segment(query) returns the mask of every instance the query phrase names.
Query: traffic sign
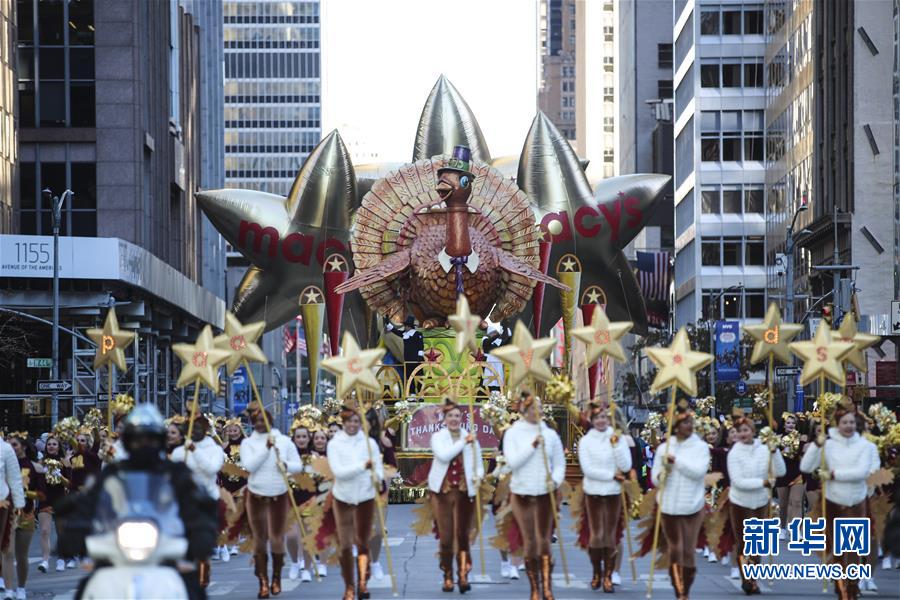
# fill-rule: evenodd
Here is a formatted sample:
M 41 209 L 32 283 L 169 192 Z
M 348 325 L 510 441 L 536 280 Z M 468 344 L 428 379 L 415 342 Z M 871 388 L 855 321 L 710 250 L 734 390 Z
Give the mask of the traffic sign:
M 775 367 L 775 375 L 779 377 L 794 377 L 800 374 L 803 369 L 799 366 L 789 366 L 781 365 Z
M 891 326 L 892 334 L 896 335 L 900 335 L 900 300 L 896 300 L 891 302 Z
M 72 386 L 71 382 L 64 380 L 39 380 L 37 390 L 39 392 L 67 392 L 71 390 L 73 386 Z
M 52 358 L 27 358 L 27 368 L 52 368 Z
M 746 394 L 747 388 L 746 382 L 742 381 L 738 381 L 736 385 L 736 390 L 737 394 L 742 395 Z

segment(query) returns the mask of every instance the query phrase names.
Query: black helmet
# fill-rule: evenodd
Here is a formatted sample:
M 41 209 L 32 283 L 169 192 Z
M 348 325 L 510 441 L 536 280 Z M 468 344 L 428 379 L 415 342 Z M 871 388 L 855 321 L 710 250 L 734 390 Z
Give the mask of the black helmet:
M 162 416 L 154 405 L 147 403 L 137 405 L 125 419 L 122 441 L 125 448 L 130 454 L 141 448 L 151 448 L 159 452 L 165 448 L 166 430 Z

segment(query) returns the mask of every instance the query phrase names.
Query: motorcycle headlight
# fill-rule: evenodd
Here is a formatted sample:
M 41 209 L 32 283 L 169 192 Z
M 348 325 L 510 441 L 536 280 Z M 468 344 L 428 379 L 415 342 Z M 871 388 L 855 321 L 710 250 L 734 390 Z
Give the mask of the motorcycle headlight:
M 158 528 L 154 523 L 147 521 L 130 521 L 119 524 L 116 533 L 117 544 L 127 559 L 131 561 L 139 562 L 147 559 L 157 547 L 159 536 Z

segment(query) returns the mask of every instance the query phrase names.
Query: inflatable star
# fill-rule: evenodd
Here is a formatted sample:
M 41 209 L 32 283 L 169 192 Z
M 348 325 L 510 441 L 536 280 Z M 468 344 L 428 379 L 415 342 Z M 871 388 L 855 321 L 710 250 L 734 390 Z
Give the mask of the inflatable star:
M 110 307 L 107 313 L 104 324 L 102 329 L 93 328 L 87 330 L 87 335 L 97 346 L 94 362 L 94 369 L 105 365 L 114 364 L 119 370 L 124 372 L 127 368 L 126 359 L 124 350 L 136 339 L 136 333 L 129 331 L 120 330 L 114 306 Z
M 516 324 L 511 343 L 489 352 L 511 367 L 509 387 L 514 388 L 529 375 L 540 381 L 547 381 L 551 379 L 552 373 L 546 361 L 557 342 L 551 338 L 542 338 L 535 340 L 523 322 L 519 320 Z
M 225 318 L 225 332 L 214 339 L 215 347 L 230 353 L 225 363 L 226 371 L 230 376 L 239 368 L 244 361 L 266 363 L 268 358 L 257 343 L 265 328 L 265 323 L 261 321 L 243 325 L 233 313 L 227 312 Z
M 345 332 L 342 339 L 340 356 L 332 356 L 322 361 L 322 367 L 337 376 L 337 398 L 343 398 L 353 390 L 357 385 L 374 392 L 378 392 L 382 389 L 372 369 L 386 352 L 384 348 L 361 350 L 354 336 L 349 332 Z
M 677 333 L 671 345 L 667 348 L 647 348 L 646 352 L 659 370 L 652 384 L 651 389 L 654 393 L 668 387 L 676 386 L 691 396 L 695 396 L 697 392 L 696 372 L 710 364 L 714 358 L 711 354 L 693 351 L 690 346 L 689 339 L 685 328 L 681 328 Z
M 578 339 L 586 343 L 586 364 L 595 364 L 600 357 L 606 355 L 624 363 L 626 359 L 623 349 L 619 340 L 632 328 L 633 322 L 610 322 L 605 312 L 601 306 L 597 306 L 594 310 L 590 325 L 574 329 L 572 333 Z
M 842 362 L 856 347 L 854 343 L 838 341 L 832 338 L 830 327 L 822 319 L 813 339 L 809 341 L 794 342 L 790 344 L 791 352 L 801 359 L 804 363 L 800 378 L 800 385 L 806 385 L 818 377 L 823 376 L 840 386 L 846 385 L 845 374 Z
M 172 345 L 172 349 L 181 360 L 183 364 L 177 381 L 176 386 L 182 388 L 192 383 L 203 383 L 212 390 L 218 390 L 218 374 L 219 368 L 229 357 L 230 352 L 217 348 L 212 333 L 211 327 L 207 324 L 201 331 L 194 344 L 181 343 Z
M 755 340 L 750 360 L 751 364 L 755 364 L 772 355 L 780 362 L 786 364 L 791 364 L 792 359 L 789 347 L 789 342 L 803 330 L 803 325 L 783 322 L 778 306 L 773 302 L 769 307 L 762 323 L 757 325 L 744 325 L 743 330 Z
M 455 314 L 448 317 L 448 320 L 451 326 L 456 332 L 456 353 L 461 354 L 467 347 L 476 352 L 478 348 L 476 333 L 481 320 L 478 316 L 472 315 L 469 305 L 468 300 L 465 295 L 460 295 L 457 300 L 457 309 Z
M 852 365 L 859 370 L 866 373 L 868 369 L 867 361 L 865 355 L 865 350 L 873 346 L 880 340 L 879 336 L 858 332 L 858 324 L 855 317 L 852 312 L 845 316 L 837 332 L 836 336 L 839 341 L 853 343 L 854 349 L 845 357 L 844 362 Z

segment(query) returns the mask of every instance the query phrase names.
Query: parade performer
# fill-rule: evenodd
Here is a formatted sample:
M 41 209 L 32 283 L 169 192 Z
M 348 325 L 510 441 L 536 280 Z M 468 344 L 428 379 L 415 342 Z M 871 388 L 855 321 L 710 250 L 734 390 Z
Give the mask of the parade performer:
M 377 481 L 384 481 L 384 471 L 379 445 L 361 431 L 361 419 L 354 407 L 346 406 L 341 411 L 343 429 L 334 435 L 327 448 L 328 465 L 334 476 L 332 491 L 332 504 L 340 549 L 339 557 L 342 576 L 345 584 L 343 600 L 353 600 L 355 588 L 359 599 L 370 598 L 367 583 L 370 574 L 369 563 L 369 543 L 373 522 L 376 494 L 380 491 L 375 489 L 370 471 L 374 469 Z M 354 572 L 352 548 L 355 543 L 357 549 L 356 572 L 357 582 L 354 588 Z
M 324 427 L 318 422 L 309 417 L 303 417 L 292 422 L 292 439 L 298 450 L 303 467 L 303 475 L 298 476 L 313 482 L 313 487 L 298 485 L 294 479 L 291 484 L 295 502 L 300 509 L 301 518 L 307 520 L 311 515 L 310 506 L 319 499 L 321 477 L 312 467 L 312 459 L 326 456 L 327 438 Z M 300 578 L 302 582 L 309 582 L 313 579 L 310 571 L 315 565 L 319 577 L 327 576 L 327 567 L 322 561 L 314 560 L 304 545 L 302 540 L 300 524 L 295 521 L 288 531 L 286 538 L 286 545 L 291 561 L 289 572 L 289 579 L 294 580 Z
M 79 432 L 76 438 L 76 447 L 66 454 L 69 464 L 65 465 L 71 469 L 69 492 L 82 491 L 101 471 L 102 462 L 98 455 L 98 449 L 89 429 L 83 428 Z
M 746 416 L 739 416 L 733 421 L 737 434 L 737 442 L 730 450 L 727 457 L 727 465 L 730 481 L 729 504 L 730 520 L 735 540 L 735 555 L 741 578 L 743 591 L 748 595 L 760 594 L 760 589 L 755 580 L 747 578 L 743 570 L 744 565 L 750 563 L 758 564 L 758 557 L 749 557 L 744 555 L 743 534 L 745 520 L 766 518 L 774 481 L 772 476 L 781 477 L 786 473 L 785 463 L 779 450 L 775 447 L 770 447 L 755 438 L 755 423 Z
M 856 419 L 856 407 L 849 399 L 843 398 L 835 409 L 833 420 L 834 426 L 829 428 L 828 437 L 818 436 L 808 447 L 801 461 L 800 470 L 806 473 L 818 472 L 820 481 L 824 482 L 827 552 L 829 564 L 840 564 L 846 569 L 847 564 L 863 564 L 863 558 L 856 553 L 845 551 L 835 556 L 833 526 L 835 518 L 862 518 L 866 516 L 867 480 L 880 466 L 877 450 L 873 451 L 871 442 L 858 435 Z M 834 579 L 835 593 L 841 600 L 856 599 L 859 595 L 859 582 L 855 579 Z
M 185 442 L 185 430 L 184 432 L 185 417 L 181 415 L 176 415 L 166 421 L 166 452 L 169 457 L 175 449 L 182 446 Z
M 474 435 L 461 430 L 462 408 L 450 398 L 445 398 L 442 408 L 445 427 L 432 435 L 431 446 L 433 457 L 428 477 L 428 485 L 433 512 L 437 525 L 440 544 L 440 568 L 443 573 L 443 592 L 452 592 L 454 588 L 453 573 L 454 545 L 456 550 L 459 593 L 464 593 L 472 589 L 467 577 L 471 567 L 469 542 L 473 515 L 475 511 L 474 501 L 476 490 L 484 476 L 480 445 Z
M 19 509 L 15 521 L 15 528 L 10 535 L 11 541 L 2 554 L 2 564 L 8 598 L 11 592 L 15 588 L 15 600 L 25 600 L 29 563 L 29 549 L 36 527 L 36 517 L 40 502 L 45 499 L 45 482 L 43 468 L 36 459 L 36 451 L 26 431 L 10 433 L 7 438 L 16 458 L 21 476 L 21 482 L 24 492 L 25 502 L 23 507 Z
M 787 526 L 793 519 L 802 517 L 802 512 L 805 489 L 799 466 L 800 462 L 799 446 L 807 441 L 805 435 L 801 436 L 798 427 L 798 417 L 791 412 L 783 412 L 782 416 L 781 441 L 781 449 L 787 472 L 776 480 L 775 486 L 779 508 L 779 514 L 781 526 L 780 539 L 787 539 Z
M 210 424 L 207 418 L 201 414 L 197 414 L 194 419 L 190 441 L 172 451 L 171 458 L 172 462 L 184 462 L 192 473 L 197 486 L 219 505 L 220 497 L 219 487 L 217 482 L 218 474 L 224 463 L 224 453 L 221 447 L 208 435 Z M 210 580 L 210 561 L 205 558 L 198 562 L 198 571 L 199 583 L 202 588 L 208 587 Z M 219 506 L 219 514 L 223 514 L 223 508 Z
M 395 448 L 396 436 L 397 431 L 390 427 L 385 427 L 384 417 L 386 410 L 384 405 L 368 409 L 366 416 L 368 421 L 369 435 L 377 443 L 382 454 L 382 460 L 385 467 L 385 479 L 380 491 L 385 518 L 387 520 L 389 488 L 391 473 L 397 473 L 398 465 Z M 383 579 L 384 572 L 379 560 L 384 541 L 381 527 L 374 527 L 369 544 L 369 551 L 371 576 L 377 580 Z
M 54 517 L 54 505 L 68 493 L 68 469 L 64 465 L 64 456 L 61 443 L 57 437 L 52 434 L 46 438 L 44 454 L 40 461 L 45 473 L 46 485 L 45 489 L 46 499 L 40 506 L 38 515 L 41 547 L 43 560 L 38 566 L 38 570 L 46 573 L 49 569 L 50 541 L 51 528 L 55 528 L 59 538 L 60 533 L 60 521 Z M 56 562 L 56 571 L 65 571 L 65 561 L 60 558 Z
M 565 473 L 565 458 L 561 441 L 557 433 L 542 422 L 542 409 L 540 399 L 524 390 L 518 403 L 522 418 L 509 428 L 504 437 L 504 456 L 512 472 L 510 484 L 512 510 L 524 543 L 526 571 L 531 588 L 531 600 L 539 600 L 542 593 L 544 600 L 552 600 L 552 572 L 553 566 L 551 548 L 554 517 L 552 513 L 550 493 L 557 493 L 563 482 Z
M 653 484 L 658 487 L 665 478 L 665 482 L 661 496 L 657 501 L 661 503 L 662 519 L 662 530 L 667 546 L 670 577 L 677 599 L 687 600 L 696 571 L 694 553 L 702 522 L 702 511 L 705 501 L 705 490 L 704 481 L 710 461 L 710 454 L 707 444 L 694 434 L 693 412 L 683 399 L 676 407 L 673 428 L 673 439 L 664 441 L 655 451 L 651 476 Z
M 588 551 L 593 569 L 591 588 L 596 591 L 602 586 L 605 593 L 614 592 L 612 577 L 616 563 L 618 542 L 616 533 L 622 513 L 622 482 L 632 466 L 631 453 L 626 441 L 615 433 L 611 425 L 607 404 L 592 403 L 589 410 L 589 418 L 593 428 L 581 438 L 578 447 L 578 460 L 584 476 L 583 482 L 584 508 L 589 526 L 590 536 Z
M 240 450 L 241 464 L 249 473 L 247 488 L 245 492 L 245 507 L 253 540 L 255 572 L 259 583 L 258 598 L 268 598 L 270 594 L 277 595 L 281 593 L 281 574 L 285 552 L 284 541 L 289 505 L 288 488 L 277 463 L 279 459 L 283 462 L 287 472 L 293 474 L 302 471 L 302 463 L 295 447 L 289 438 L 273 428 L 267 433 L 267 423 L 271 423 L 271 415 L 253 401 L 247 408 L 254 430 L 250 436 L 242 441 Z M 268 549 L 270 545 L 272 556 L 272 575 L 270 580 L 268 574 Z
M 223 467 L 219 474 L 218 481 L 219 486 L 230 496 L 234 505 L 233 512 L 239 515 L 243 513 L 243 491 L 247 482 L 247 473 L 239 467 L 240 459 L 240 447 L 244 437 L 244 431 L 239 417 L 233 417 L 226 420 L 224 432 L 225 437 L 223 446 L 224 458 Z M 221 536 L 218 551 L 220 560 L 226 562 L 230 561 L 230 556 L 238 554 L 237 541 L 238 536 L 229 537 L 227 529 Z
M 25 507 L 25 493 L 17 456 L 11 445 L 0 437 L 0 480 L 0 556 L 4 556 L 12 549 L 14 533 L 15 513 Z M 5 587 L 5 581 L 0 577 L 0 587 Z M 10 568 L 9 573 L 13 573 Z

